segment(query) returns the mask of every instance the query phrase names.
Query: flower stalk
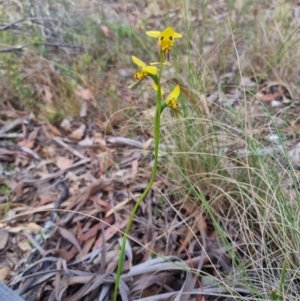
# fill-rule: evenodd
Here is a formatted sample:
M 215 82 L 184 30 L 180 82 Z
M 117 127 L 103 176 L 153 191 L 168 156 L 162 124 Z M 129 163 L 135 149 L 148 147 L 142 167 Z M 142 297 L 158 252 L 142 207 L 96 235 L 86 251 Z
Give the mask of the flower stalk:
M 166 107 L 170 107 L 172 109 L 176 109 L 178 106 L 177 101 L 180 91 L 179 85 L 178 87 L 177 85 L 162 104 L 162 97 L 163 91 L 161 85 L 161 80 L 164 63 L 165 53 L 169 54 L 170 48 L 174 45 L 173 38 L 177 38 L 182 37 L 171 28 L 169 27 L 161 33 L 159 32 L 154 32 L 153 36 L 157 37 L 160 50 L 159 70 L 157 73 L 157 68 L 153 66 L 147 66 L 144 62 L 133 56 L 131 60 L 141 69 L 134 76 L 137 81 L 127 88 L 132 88 L 141 82 L 147 76 L 151 77 L 154 82 L 154 88 L 156 91 L 156 111 L 154 123 L 154 164 L 150 180 L 146 188 L 137 201 L 130 215 L 124 234 L 122 241 L 119 260 L 117 269 L 113 300 L 117 301 L 118 291 L 125 254 L 126 241 L 136 213 L 142 201 L 144 200 L 151 189 L 156 177 L 159 155 L 158 157 L 160 137 L 160 124 L 161 114 Z M 165 44 L 163 39 L 169 39 Z M 170 39 L 170 35 L 173 39 Z

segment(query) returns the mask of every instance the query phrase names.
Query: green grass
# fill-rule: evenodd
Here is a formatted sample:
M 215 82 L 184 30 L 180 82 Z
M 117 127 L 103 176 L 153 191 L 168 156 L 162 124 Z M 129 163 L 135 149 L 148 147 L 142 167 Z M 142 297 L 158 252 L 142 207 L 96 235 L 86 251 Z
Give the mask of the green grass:
M 287 82 L 293 91 L 298 90 L 292 80 L 298 70 L 291 68 L 294 61 L 299 59 L 298 38 L 295 34 L 297 27 L 290 26 L 291 22 L 295 25 L 287 3 L 283 4 L 286 14 L 282 14 L 278 8 L 268 10 L 268 3 L 260 3 L 261 9 L 255 19 L 249 20 L 245 12 L 252 9 L 255 4 L 251 1 L 239 8 L 227 4 L 228 17 L 217 26 L 210 20 L 201 25 L 211 30 L 189 30 L 189 36 L 194 45 L 192 51 L 187 50 L 187 65 L 178 63 L 178 78 L 183 78 L 198 99 L 203 91 L 216 90 L 217 79 L 226 72 L 234 72 L 234 83 L 231 88 L 238 87 L 243 91 L 240 108 L 224 108 L 217 110 L 210 104 L 212 118 L 203 115 L 203 111 L 193 104 L 190 99 L 183 96 L 181 106 L 184 116 L 176 118 L 164 115 L 163 128 L 164 143 L 175 147 L 165 156 L 168 163 L 168 180 L 176 190 L 179 199 L 192 204 L 201 212 L 205 211 L 222 240 L 234 265 L 234 275 L 216 278 L 223 284 L 236 281 L 236 274 L 240 275 L 238 282 L 251 291 L 253 297 L 264 300 L 296 300 L 295 286 L 299 288 L 299 253 L 300 247 L 299 194 L 297 189 L 288 191 L 284 184 L 285 180 L 297 186 L 296 174 L 285 151 L 280 161 L 276 152 L 262 156 L 262 151 L 270 145 L 262 138 L 263 131 L 251 121 L 251 108 L 248 101 L 256 97 L 242 86 L 237 85 L 243 76 L 251 76 L 273 80 Z M 273 148 L 284 147 L 284 137 L 263 103 L 256 99 L 256 107 L 260 107 L 269 123 L 270 134 L 277 133 L 281 138 L 278 145 Z M 209 37 L 216 43 L 213 51 L 205 54 L 204 41 Z M 239 155 L 235 150 L 231 153 L 225 151 L 224 140 L 244 153 Z M 233 248 L 233 244 L 228 242 L 228 237 L 232 236 L 232 229 L 239 244 Z M 201 67 L 195 67 L 195 60 L 199 62 L 204 61 Z M 274 18 L 267 17 L 268 11 Z M 201 39 L 196 39 L 201 31 Z M 290 167 L 282 166 L 283 162 Z M 209 14 L 208 7 L 205 11 Z
M 6 202 L 1 204 L 0 205 L 0 217 L 6 217 L 9 210 L 10 210 L 11 204 L 10 198 L 9 193 L 10 195 L 10 189 L 9 185 L 5 184 L 0 184 L 0 194 L 1 198 Z

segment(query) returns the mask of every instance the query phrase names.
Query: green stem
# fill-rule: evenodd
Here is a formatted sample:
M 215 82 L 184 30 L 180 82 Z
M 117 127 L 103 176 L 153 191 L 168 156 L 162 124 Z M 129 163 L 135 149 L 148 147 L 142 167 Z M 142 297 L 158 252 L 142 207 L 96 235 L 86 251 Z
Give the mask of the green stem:
M 126 241 L 129 234 L 132 223 L 136 213 L 141 203 L 145 198 L 152 187 L 156 176 L 158 163 L 158 157 L 160 134 L 160 126 L 161 104 L 162 100 L 161 93 L 161 79 L 163 64 L 164 55 L 162 51 L 160 53 L 160 65 L 157 85 L 158 89 L 157 90 L 157 102 L 155 119 L 154 123 L 155 133 L 154 140 L 155 138 L 154 159 L 154 164 L 152 174 L 149 182 L 145 190 L 139 198 L 136 203 L 130 215 L 129 220 L 126 227 L 122 241 L 116 277 L 113 300 L 117 301 L 118 290 L 123 266 L 125 251 Z

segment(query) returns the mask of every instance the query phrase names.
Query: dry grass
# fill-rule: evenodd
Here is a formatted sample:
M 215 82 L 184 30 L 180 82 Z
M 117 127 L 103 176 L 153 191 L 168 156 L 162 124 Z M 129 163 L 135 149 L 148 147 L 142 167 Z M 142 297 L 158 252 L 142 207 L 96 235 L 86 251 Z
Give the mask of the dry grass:
M 185 63 L 179 63 L 180 79 L 184 78 L 198 102 L 198 107 L 187 94 L 182 97 L 183 116 L 175 118 L 165 116 L 164 127 L 164 142 L 174 147 L 166 155 L 166 159 L 173 167 L 168 169 L 168 174 L 172 181 L 172 186 L 183 207 L 187 203 L 199 208 L 199 212 L 206 211 L 226 246 L 228 256 L 235 262 L 233 271 L 222 278 L 221 282 L 238 281 L 244 285 L 248 284 L 252 293 L 247 297 L 277 300 L 296 300 L 299 293 L 299 263 L 297 258 L 299 253 L 299 196 L 295 168 L 286 153 L 293 141 L 282 135 L 278 124 L 289 124 L 292 115 L 276 114 L 281 123 L 276 122 L 274 115 L 274 108 L 260 101 L 255 95 L 260 88 L 259 82 L 249 88 L 245 82 L 250 77 L 287 84 L 294 97 L 298 97 L 297 82 L 297 68 L 292 67 L 299 58 L 298 38 L 296 34 L 297 22 L 294 18 L 292 6 L 284 2 L 273 6 L 267 3 L 245 5 L 241 2 L 232 2 L 232 7 L 224 2 L 223 13 L 216 13 L 216 7 L 221 9 L 218 2 L 207 4 L 200 30 L 189 23 L 189 36 L 192 46 L 186 57 Z M 266 138 L 275 133 L 281 137 L 278 143 L 272 146 Z M 203 113 L 203 99 L 210 112 L 211 116 Z M 208 91 L 217 89 L 219 93 L 214 99 Z M 200 32 L 202 43 L 198 43 L 197 37 Z M 207 95 L 205 102 L 202 93 Z M 246 15 L 246 11 L 255 13 Z M 280 151 L 281 147 L 286 151 Z

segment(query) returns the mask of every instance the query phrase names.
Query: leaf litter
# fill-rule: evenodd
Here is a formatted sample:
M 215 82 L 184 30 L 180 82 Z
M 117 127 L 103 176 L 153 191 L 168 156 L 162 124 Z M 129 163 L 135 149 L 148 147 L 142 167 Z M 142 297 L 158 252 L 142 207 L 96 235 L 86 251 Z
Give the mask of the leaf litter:
M 121 137 L 101 137 L 96 128 L 88 133 L 92 144 L 80 145 L 87 133 L 72 139 L 68 136 L 56 134 L 65 132 L 62 127 L 43 124 L 34 118 L 22 117 L 15 124 L 7 114 L 7 122 L 1 129 L 2 133 L 23 133 L 19 136 L 2 145 L 4 152 L 14 148 L 17 152 L 12 158 L 2 157 L 1 161 L 6 163 L 3 173 L 7 176 L 0 179 L 2 187 L 7 187 L 5 194 L 1 193 L 1 202 L 0 269 L 3 280 L 21 296 L 26 300 L 80 300 L 84 298 L 91 300 L 110 300 L 114 282 L 120 247 L 120 233 L 127 225 L 129 213 L 135 201 L 145 188 L 151 173 L 151 157 L 152 139 L 138 140 Z M 156 194 L 153 189 L 141 207 L 132 230 L 131 238 L 126 247 L 126 257 L 120 290 L 121 299 L 162 300 L 173 296 L 181 300 L 179 296 L 197 295 L 214 291 L 207 288 L 189 269 L 202 269 L 214 259 L 230 270 L 230 264 L 222 252 L 213 252 L 205 254 L 196 248 L 196 244 L 189 245 L 192 238 L 188 236 L 182 222 L 170 207 L 162 214 L 158 215 L 152 210 L 156 206 L 162 206 L 158 203 Z M 193 209 L 186 207 L 186 214 L 183 218 L 193 218 L 196 222 L 193 231 L 199 233 L 207 253 L 211 244 L 207 244 L 207 220 L 200 217 L 193 217 Z M 164 181 L 156 180 L 155 187 L 160 191 L 166 188 Z M 71 122 L 70 126 L 74 131 L 83 126 Z M 34 155 L 22 148 L 34 151 Z M 156 257 L 159 253 L 166 258 Z M 166 230 L 172 224 L 171 230 Z M 190 246 L 188 251 L 184 246 Z

